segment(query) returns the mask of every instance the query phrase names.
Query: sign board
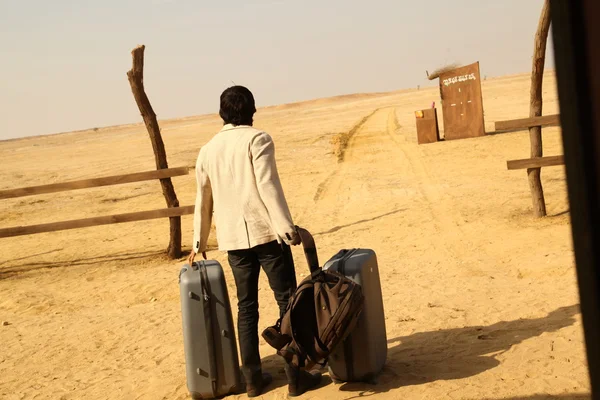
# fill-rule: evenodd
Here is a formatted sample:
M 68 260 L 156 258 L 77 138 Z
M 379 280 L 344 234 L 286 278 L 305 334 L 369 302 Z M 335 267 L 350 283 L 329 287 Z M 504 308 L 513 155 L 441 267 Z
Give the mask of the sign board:
M 438 123 L 437 116 L 437 111 L 434 107 L 430 109 L 421 110 L 415 112 L 416 119 L 417 135 L 418 144 L 432 143 L 436 142 L 440 140 Z
M 469 138 L 484 136 L 485 132 L 479 62 L 444 72 L 439 76 L 440 93 L 442 101 L 445 140 Z

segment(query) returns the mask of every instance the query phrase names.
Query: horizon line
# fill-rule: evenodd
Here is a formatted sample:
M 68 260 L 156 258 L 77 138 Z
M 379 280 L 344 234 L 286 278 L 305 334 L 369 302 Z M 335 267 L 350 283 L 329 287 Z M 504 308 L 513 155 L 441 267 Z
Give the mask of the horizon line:
M 380 92 L 361 92 L 340 94 L 324 97 L 319 97 L 285 103 L 272 104 L 258 107 L 256 111 L 283 106 L 292 106 L 324 100 L 354 96 L 379 96 L 388 95 L 401 92 L 419 90 L 413 87 Z M 39 138 L 92 131 L 96 132 L 102 130 L 130 127 L 136 127 L 144 124 L 143 120 L 138 122 L 133 122 L 80 129 L 71 131 L 65 131 L 34 135 L 29 135 L 18 137 L 4 139 L 0 139 L 0 143 Z M 218 116 L 218 112 L 183 116 L 179 117 L 173 117 L 162 119 L 157 118 L 157 122 L 168 122 L 178 120 Z M 528 72 L 522 72 L 511 74 L 492 76 L 488 79 L 492 80 L 496 80 L 531 74 Z M 548 68 L 544 70 L 544 75 L 551 72 L 555 72 L 555 68 Z M 435 88 L 439 84 L 433 84 L 424 86 L 418 85 L 423 88 Z M 432 82 L 439 78 L 435 78 Z

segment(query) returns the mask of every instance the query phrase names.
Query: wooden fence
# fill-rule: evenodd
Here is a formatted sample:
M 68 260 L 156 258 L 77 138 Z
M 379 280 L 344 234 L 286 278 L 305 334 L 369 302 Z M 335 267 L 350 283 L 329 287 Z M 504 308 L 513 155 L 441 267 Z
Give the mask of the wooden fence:
M 496 122 L 495 127 L 496 131 L 509 131 L 529 129 L 535 127 L 540 127 L 540 136 L 542 126 L 560 126 L 560 114 L 543 116 Z M 507 161 L 507 170 L 513 170 L 526 169 L 528 173 L 538 171 L 542 167 L 565 165 L 564 155 L 552 156 L 542 156 L 541 147 L 538 153 L 541 157 L 534 157 L 526 159 L 510 160 Z M 534 208 L 534 214 L 538 217 L 546 215 L 545 202 L 540 180 L 538 192 L 532 188 L 532 196 Z M 531 178 L 530 180 L 530 187 L 532 187 Z M 541 138 L 539 144 L 541 145 Z
M 168 208 L 66 221 L 35 225 L 13 227 L 0 229 L 0 238 L 41 233 L 119 223 L 138 221 L 168 217 L 170 224 L 170 238 L 167 253 L 169 257 L 174 259 L 181 256 L 181 216 L 194 213 L 194 206 L 180 207 L 175 191 L 170 178 L 176 176 L 187 175 L 192 167 L 168 168 L 166 152 L 155 113 L 145 92 L 143 81 L 145 45 L 140 45 L 132 50 L 132 68 L 126 73 L 135 100 L 143 119 L 152 144 L 157 170 L 91 179 L 6 190 L 0 190 L 0 200 L 5 199 L 105 186 L 159 179 Z
M 497 121 L 495 124 L 495 129 L 497 132 L 502 131 L 514 131 L 527 129 L 536 126 L 560 126 L 560 115 L 558 114 L 545 116 L 519 119 L 502 121 Z M 552 166 L 564 165 L 564 157 L 561 155 L 558 156 L 540 157 L 529 158 L 527 159 L 511 160 L 507 161 L 507 166 L 508 170 L 538 168 Z
M 177 217 L 194 213 L 195 206 L 176 207 L 104 216 L 42 224 L 4 228 L 0 229 L 0 238 L 10 237 L 88 227 L 111 224 L 139 221 L 152 219 Z M 177 176 L 188 175 L 191 167 L 181 167 L 177 168 L 167 168 L 150 171 L 67 182 L 5 190 L 0 190 L 0 199 L 5 199 L 76 190 L 97 187 L 116 185 L 158 179 L 164 179 Z
M 511 131 L 527 129 L 534 126 L 560 126 L 560 116 L 561 115 L 557 114 L 552 115 L 520 119 L 501 121 L 495 121 L 495 131 L 499 132 L 502 131 Z

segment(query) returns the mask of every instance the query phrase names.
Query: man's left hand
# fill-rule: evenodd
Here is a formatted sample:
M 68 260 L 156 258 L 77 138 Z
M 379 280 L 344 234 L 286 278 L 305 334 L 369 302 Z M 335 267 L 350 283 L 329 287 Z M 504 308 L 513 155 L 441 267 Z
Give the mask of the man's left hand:
M 198 254 L 193 250 L 192 250 L 189 255 L 187 260 L 190 266 L 193 264 L 195 257 Z M 201 253 L 204 260 L 207 260 L 206 252 L 204 251 Z

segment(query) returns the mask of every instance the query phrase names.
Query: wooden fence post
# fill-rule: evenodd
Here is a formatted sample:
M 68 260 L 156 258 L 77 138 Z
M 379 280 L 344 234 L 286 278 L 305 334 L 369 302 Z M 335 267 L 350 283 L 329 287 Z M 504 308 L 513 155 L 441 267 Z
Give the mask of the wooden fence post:
M 550 13 L 549 0 L 545 0 L 541 14 L 535 38 L 531 81 L 530 98 L 530 117 L 538 117 L 542 115 L 542 88 L 547 38 L 550 25 Z M 534 214 L 537 218 L 546 216 L 546 208 L 541 178 L 541 168 L 531 168 L 527 170 L 530 189 L 531 191 Z M 531 158 L 543 156 L 542 135 L 541 126 L 535 126 L 529 128 L 531 146 Z
M 144 52 L 146 46 L 142 45 L 132 50 L 132 69 L 127 72 L 128 79 L 131 86 L 132 92 L 142 116 L 150 138 L 154 152 L 157 169 L 163 169 L 168 168 L 167 158 L 156 115 L 145 92 L 143 82 Z M 169 257 L 173 259 L 181 257 L 181 216 L 170 217 L 170 238 L 167 253 Z M 170 178 L 165 178 L 160 180 L 163 193 L 168 207 L 179 207 L 179 203 L 172 182 Z

